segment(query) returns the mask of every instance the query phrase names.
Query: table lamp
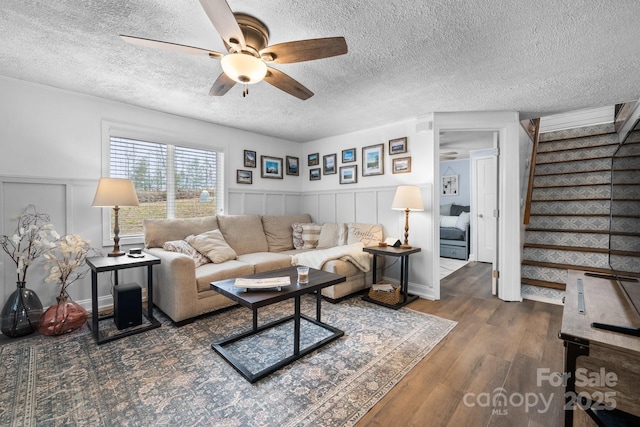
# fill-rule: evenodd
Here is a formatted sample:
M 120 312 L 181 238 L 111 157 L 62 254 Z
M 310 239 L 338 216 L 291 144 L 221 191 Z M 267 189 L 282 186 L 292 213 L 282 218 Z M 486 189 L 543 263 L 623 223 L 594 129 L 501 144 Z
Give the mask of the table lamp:
M 101 178 L 98 185 L 92 206 L 97 207 L 112 207 L 115 214 L 114 233 L 114 247 L 112 252 L 107 255 L 111 257 L 121 256 L 126 253 L 120 251 L 119 242 L 119 228 L 118 215 L 120 206 L 140 206 L 133 182 L 129 179 L 117 178 Z
M 396 190 L 392 205 L 393 210 L 405 210 L 405 226 L 404 243 L 400 245 L 400 248 L 410 249 L 412 248 L 408 243 L 409 219 L 409 211 L 423 211 L 424 209 L 421 195 L 420 188 L 416 186 L 398 186 Z

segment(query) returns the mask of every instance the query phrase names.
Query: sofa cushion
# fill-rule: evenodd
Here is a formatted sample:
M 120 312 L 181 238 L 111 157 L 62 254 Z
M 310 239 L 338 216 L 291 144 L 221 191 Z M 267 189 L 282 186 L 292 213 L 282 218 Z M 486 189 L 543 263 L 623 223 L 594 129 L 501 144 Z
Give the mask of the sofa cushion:
M 214 263 L 220 263 L 237 258 L 237 254 L 226 242 L 220 230 L 211 230 L 201 234 L 188 236 L 185 240 L 199 252 L 207 257 Z
M 185 254 L 194 260 L 195 266 L 196 268 L 200 266 L 211 262 L 209 258 L 199 252 L 185 240 L 176 240 L 172 241 L 168 241 L 163 244 L 162 248 L 167 251 Z
M 318 224 L 302 224 L 302 231 L 303 249 L 307 249 L 316 248 L 318 244 L 319 237 L 322 226 Z
M 344 245 L 346 244 L 347 227 L 345 223 L 323 223 L 322 226 L 319 237 L 317 247 L 320 248 L 327 248 Z
M 259 252 L 257 253 L 243 254 L 238 257 L 238 261 L 254 266 L 255 274 L 274 270 L 291 266 L 291 256 L 275 252 Z
M 376 245 L 383 240 L 383 233 L 382 226 L 379 224 L 350 223 L 346 225 L 348 229 L 347 240 L 347 244 L 351 244 L 361 242 L 366 246 Z
M 461 214 L 459 213 L 466 212 L 470 212 L 470 206 L 467 205 L 467 206 L 452 204 L 450 212 L 451 217 L 452 216 L 457 216 Z
M 352 263 L 344 260 L 337 259 L 327 261 L 323 266 L 322 270 L 325 271 L 350 277 L 363 273 L 359 268 Z
M 216 215 L 197 218 L 165 219 L 144 219 L 143 224 L 145 240 L 145 247 L 149 248 L 156 247 L 161 248 L 165 242 L 170 241 L 181 240 L 192 234 L 198 234 L 219 228 Z
M 311 218 L 309 214 L 304 214 L 302 215 L 276 216 L 262 216 L 262 223 L 268 246 L 270 252 L 279 252 L 294 249 L 292 224 L 297 223 L 311 223 Z
M 202 292 L 211 290 L 210 282 L 224 280 L 249 275 L 254 273 L 254 266 L 235 260 L 230 260 L 223 263 L 217 264 L 212 263 L 206 264 L 196 269 L 195 273 L 198 292 Z
M 256 252 L 268 252 L 268 245 L 262 224 L 261 217 L 257 215 L 218 215 L 218 225 L 226 241 L 235 251 L 239 255 Z
M 459 229 L 463 231 L 466 231 L 467 227 L 470 223 L 470 213 L 466 212 L 461 212 L 463 213 L 460 213 L 454 226 Z

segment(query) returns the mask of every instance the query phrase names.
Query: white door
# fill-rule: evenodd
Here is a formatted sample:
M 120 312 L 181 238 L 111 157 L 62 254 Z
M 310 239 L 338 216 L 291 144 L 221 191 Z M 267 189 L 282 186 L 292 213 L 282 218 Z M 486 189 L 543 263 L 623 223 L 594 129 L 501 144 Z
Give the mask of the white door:
M 495 157 L 491 156 L 485 157 L 474 158 L 475 168 L 475 174 L 474 178 L 476 202 L 475 204 L 476 210 L 476 243 L 475 247 L 476 251 L 476 260 L 480 262 L 494 263 L 496 252 L 497 218 L 493 215 L 497 207 L 497 175 Z

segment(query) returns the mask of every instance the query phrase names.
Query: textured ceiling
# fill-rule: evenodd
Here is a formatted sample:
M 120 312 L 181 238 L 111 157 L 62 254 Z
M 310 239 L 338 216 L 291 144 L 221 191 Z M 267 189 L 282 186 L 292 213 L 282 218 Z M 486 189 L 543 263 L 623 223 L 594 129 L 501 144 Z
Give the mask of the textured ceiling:
M 209 89 L 222 70 L 218 60 L 133 46 L 122 42 L 119 33 L 226 52 L 222 42 L 197 0 L 65 0 L 47 1 L 3 0 L 0 15 L 0 75 L 29 81 L 300 142 L 350 132 L 437 111 L 518 111 L 525 118 L 639 99 L 640 95 L 640 1 L 634 0 L 511 1 L 479 0 L 389 0 L 329 0 L 313 2 L 296 0 L 228 0 L 232 11 L 251 14 L 266 23 L 270 31 L 270 44 L 309 38 L 345 36 L 350 51 L 346 55 L 303 63 L 274 66 L 302 83 L 316 94 L 303 102 L 264 82 L 251 86 L 251 94 L 245 99 L 239 84 L 223 97 L 209 97 Z

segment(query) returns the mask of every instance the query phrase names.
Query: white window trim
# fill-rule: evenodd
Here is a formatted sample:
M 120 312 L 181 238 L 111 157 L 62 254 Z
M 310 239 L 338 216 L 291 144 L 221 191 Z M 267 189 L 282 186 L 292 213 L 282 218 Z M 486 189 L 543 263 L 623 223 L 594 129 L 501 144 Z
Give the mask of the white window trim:
M 102 120 L 101 127 L 101 148 L 102 166 L 100 177 L 110 177 L 110 137 L 115 136 L 138 140 L 191 148 L 216 151 L 222 155 L 218 160 L 218 173 L 220 178 L 225 179 L 227 175 L 224 159 L 224 149 L 220 146 L 213 146 L 210 141 L 206 141 L 182 134 L 177 133 L 169 129 L 151 128 L 129 123 Z M 112 208 L 102 208 L 102 247 L 113 247 L 114 242 L 111 236 L 111 226 L 110 221 Z M 119 243 L 121 246 L 132 245 L 144 245 L 144 236 L 141 234 L 133 236 L 122 236 Z M 224 213 L 227 196 L 228 187 L 225 180 L 224 185 L 223 204 L 218 211 L 220 214 Z

